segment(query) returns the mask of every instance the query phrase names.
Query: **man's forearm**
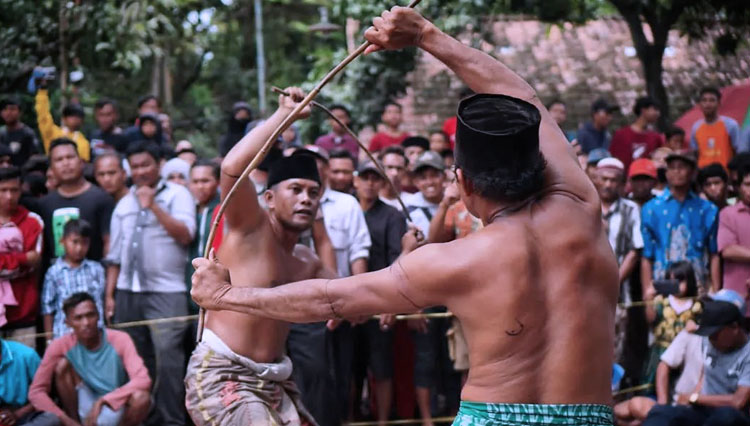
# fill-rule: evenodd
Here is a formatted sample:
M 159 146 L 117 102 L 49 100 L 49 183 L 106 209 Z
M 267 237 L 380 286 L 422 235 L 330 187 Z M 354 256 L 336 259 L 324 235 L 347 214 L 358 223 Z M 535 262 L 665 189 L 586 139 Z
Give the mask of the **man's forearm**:
M 631 250 L 626 256 L 619 268 L 619 281 L 621 284 L 630 277 L 637 262 L 638 256 L 638 252 L 635 250 Z
M 229 152 L 223 160 L 221 166 L 223 172 L 228 175 L 235 177 L 241 175 L 248 163 L 256 156 L 272 133 L 291 111 L 283 110 L 279 109 L 269 118 L 254 128 L 237 143 Z
M 737 244 L 733 244 L 726 247 L 721 251 L 721 254 L 724 259 L 736 262 L 750 263 L 750 247 L 745 247 Z
M 106 291 L 105 295 L 108 297 L 114 297 L 117 281 L 120 271 L 120 265 L 111 264 L 107 266 L 106 273 Z
M 53 318 L 51 314 L 49 314 L 43 316 L 43 324 L 44 332 L 47 333 L 51 333 L 53 330 Z
M 321 279 L 313 279 L 271 288 L 231 287 L 221 299 L 221 308 L 227 310 L 279 320 L 290 322 L 311 322 L 324 321 L 338 316 L 333 310 L 326 294 L 326 287 L 329 280 Z
M 642 294 L 645 299 L 646 291 L 652 287 L 653 273 L 652 267 L 652 263 L 650 259 L 643 257 L 641 259 L 641 280 L 643 293 Z
M 450 231 L 446 229 L 445 220 L 449 206 L 444 203 L 440 203 L 437 211 L 431 220 L 427 237 L 429 242 L 434 243 L 439 243 L 451 241 Z
M 529 101 L 535 100 L 536 94 L 532 87 L 523 79 L 507 67 L 492 57 L 476 49 L 467 49 L 463 44 L 439 30 L 434 24 L 428 22 L 418 46 L 428 52 L 444 63 L 456 73 L 458 77 L 462 80 L 473 90 L 478 93 L 486 93 L 503 94 Z
M 668 365 L 664 362 L 660 362 L 657 367 L 656 374 L 656 387 L 657 403 L 663 405 L 668 403 L 669 385 L 669 373 L 670 369 Z
M 721 267 L 721 259 L 718 254 L 714 254 L 710 256 L 710 266 L 711 286 L 713 291 L 716 292 L 720 290 L 722 286 Z
M 152 211 L 161 225 L 163 226 L 169 235 L 182 245 L 186 246 L 190 244 L 192 240 L 192 237 L 188 228 L 185 224 L 174 218 L 156 204 L 155 202 L 151 208 Z
M 351 268 L 351 274 L 354 275 L 362 274 L 368 272 L 367 263 L 367 258 L 360 258 L 352 262 L 350 266 Z
M 743 408 L 747 402 L 747 398 L 744 398 L 736 394 L 714 395 L 704 395 L 700 394 L 695 404 L 698 405 L 710 407 L 731 407 L 739 410 Z

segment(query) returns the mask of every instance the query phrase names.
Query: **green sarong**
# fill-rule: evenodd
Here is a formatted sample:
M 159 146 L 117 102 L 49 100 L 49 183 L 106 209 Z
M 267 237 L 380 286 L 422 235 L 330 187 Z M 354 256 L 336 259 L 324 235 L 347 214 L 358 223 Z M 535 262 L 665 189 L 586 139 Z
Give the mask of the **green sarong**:
M 473 426 L 477 425 L 492 426 L 539 425 L 570 425 L 585 426 L 602 425 L 613 426 L 613 412 L 611 407 L 603 405 L 585 404 L 555 405 L 525 404 L 480 403 L 462 401 L 457 415 L 452 426 Z

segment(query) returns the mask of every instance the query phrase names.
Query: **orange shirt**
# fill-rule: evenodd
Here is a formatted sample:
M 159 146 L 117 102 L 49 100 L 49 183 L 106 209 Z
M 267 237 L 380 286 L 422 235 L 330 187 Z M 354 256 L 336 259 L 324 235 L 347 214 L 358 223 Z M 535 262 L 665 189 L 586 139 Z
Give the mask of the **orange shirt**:
M 701 168 L 713 163 L 718 163 L 726 168 L 728 163 L 734 155 L 735 148 L 739 141 L 739 127 L 733 119 L 721 116 L 712 123 L 708 123 L 704 120 L 700 120 L 693 126 L 691 138 L 691 147 L 698 150 L 698 167 Z

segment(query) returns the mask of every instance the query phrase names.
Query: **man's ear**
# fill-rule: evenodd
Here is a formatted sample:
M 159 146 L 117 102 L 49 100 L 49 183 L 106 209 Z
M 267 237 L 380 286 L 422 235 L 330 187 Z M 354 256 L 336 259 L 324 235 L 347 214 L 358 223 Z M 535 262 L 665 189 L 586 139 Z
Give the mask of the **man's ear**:
M 274 207 L 274 194 L 272 190 L 271 189 L 267 189 L 263 194 L 264 199 L 266 204 L 269 209 Z
M 464 192 L 467 197 L 472 195 L 475 193 L 475 189 L 470 179 L 468 179 L 461 168 L 456 168 L 456 178 L 460 189 Z

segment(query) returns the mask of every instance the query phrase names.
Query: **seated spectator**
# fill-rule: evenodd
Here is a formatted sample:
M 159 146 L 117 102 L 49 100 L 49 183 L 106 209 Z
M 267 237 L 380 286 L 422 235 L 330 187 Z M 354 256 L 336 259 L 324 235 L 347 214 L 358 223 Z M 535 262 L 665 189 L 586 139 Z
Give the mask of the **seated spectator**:
M 654 291 L 645 294 L 644 300 L 653 302 L 646 305 L 646 315 L 648 322 L 652 324 L 654 339 L 644 371 L 644 383 L 654 383 L 656 372 L 661 356 L 680 332 L 685 328 L 694 323 L 701 310 L 701 304 L 693 299 L 699 295 L 694 272 L 689 262 L 681 261 L 671 265 L 667 274 L 667 278 L 679 282 L 679 292 L 675 294 L 655 294 Z
M 41 311 L 44 316 L 44 332 L 53 332 L 53 338 L 58 338 L 71 331 L 66 322 L 63 310 L 63 302 L 76 293 L 84 292 L 90 294 L 96 303 L 99 319 L 99 327 L 103 327 L 103 297 L 106 283 L 104 269 L 100 263 L 85 258 L 90 245 L 91 229 L 90 224 L 84 220 L 72 219 L 65 224 L 61 242 L 64 248 L 64 256 L 58 258 L 55 262 L 47 271 L 44 282 L 42 296 L 42 307 Z
M 681 394 L 689 394 L 694 391 L 699 384 L 703 366 L 702 338 L 692 333 L 697 326 L 694 325 L 690 331 L 687 328 L 680 332 L 661 357 L 656 376 L 656 400 L 649 397 L 638 396 L 620 403 L 615 406 L 616 425 L 639 426 L 647 416 L 649 412 L 657 403 L 664 405 L 670 403 L 676 403 L 677 396 Z M 675 383 L 670 382 L 671 373 L 682 369 Z
M 36 411 L 28 400 L 28 392 L 29 386 L 40 363 L 39 357 L 34 350 L 18 342 L 0 339 L 0 425 L 21 426 L 54 426 L 59 425 L 59 421 L 54 414 Z
M 422 154 L 430 149 L 430 142 L 426 138 L 419 136 L 412 136 L 405 139 L 401 142 L 401 146 L 404 148 L 404 152 L 410 164 L 415 164 L 417 160 Z
M 126 186 L 127 174 L 123 166 L 123 161 L 120 155 L 114 152 L 107 152 L 96 157 L 94 161 L 94 174 L 97 184 L 114 199 L 115 203 L 128 194 L 128 187 Z
M 727 197 L 728 195 L 728 176 L 724 167 L 718 163 L 714 163 L 699 169 L 697 179 L 702 196 L 709 201 L 716 205 L 719 210 L 721 210 L 728 205 Z
M 151 379 L 129 336 L 121 331 L 98 327 L 99 315 L 93 297 L 87 293 L 75 293 L 63 303 L 67 324 L 74 331 L 53 341 L 47 349 L 29 390 L 29 399 L 36 410 L 52 413 L 59 418 L 63 425 L 93 424 L 113 426 L 120 425 L 139 425 L 149 412 Z M 53 382 L 62 406 L 57 406 L 50 395 Z
M 738 193 L 739 194 L 737 203 L 724 209 L 720 213 L 717 243 L 723 259 L 723 287 L 737 292 L 745 299 L 748 294 L 748 277 L 750 277 L 750 166 L 740 170 Z
M 190 175 L 190 164 L 179 158 L 173 158 L 165 163 L 160 173 L 163 180 L 181 185 L 187 187 L 188 182 Z
M 82 126 L 84 117 L 84 110 L 79 104 L 70 104 L 64 107 L 62 113 L 62 128 L 55 123 L 50 111 L 50 106 L 48 92 L 46 88 L 41 88 L 36 92 L 35 104 L 35 108 L 37 116 L 37 123 L 42 140 L 45 153 L 49 154 L 51 150 L 51 146 L 52 142 L 60 138 L 66 138 L 73 141 L 77 147 L 78 155 L 87 163 L 90 159 L 91 151 L 89 142 L 80 130 Z M 46 85 L 46 81 L 42 81 L 42 86 Z
M 690 393 L 677 394 L 677 406 L 656 405 L 650 411 L 642 426 L 661 426 L 678 425 L 682 426 L 705 425 L 750 425 L 747 409 L 750 398 L 750 347 L 747 334 L 742 325 L 745 303 L 741 296 L 735 292 L 725 289 L 718 292 L 708 301 L 704 302 L 704 308 L 696 335 L 704 336 L 703 347 L 703 382 Z
M 665 147 L 669 148 L 673 151 L 682 151 L 688 148 L 688 147 L 685 141 L 685 137 L 686 133 L 681 127 L 673 126 L 665 132 Z

